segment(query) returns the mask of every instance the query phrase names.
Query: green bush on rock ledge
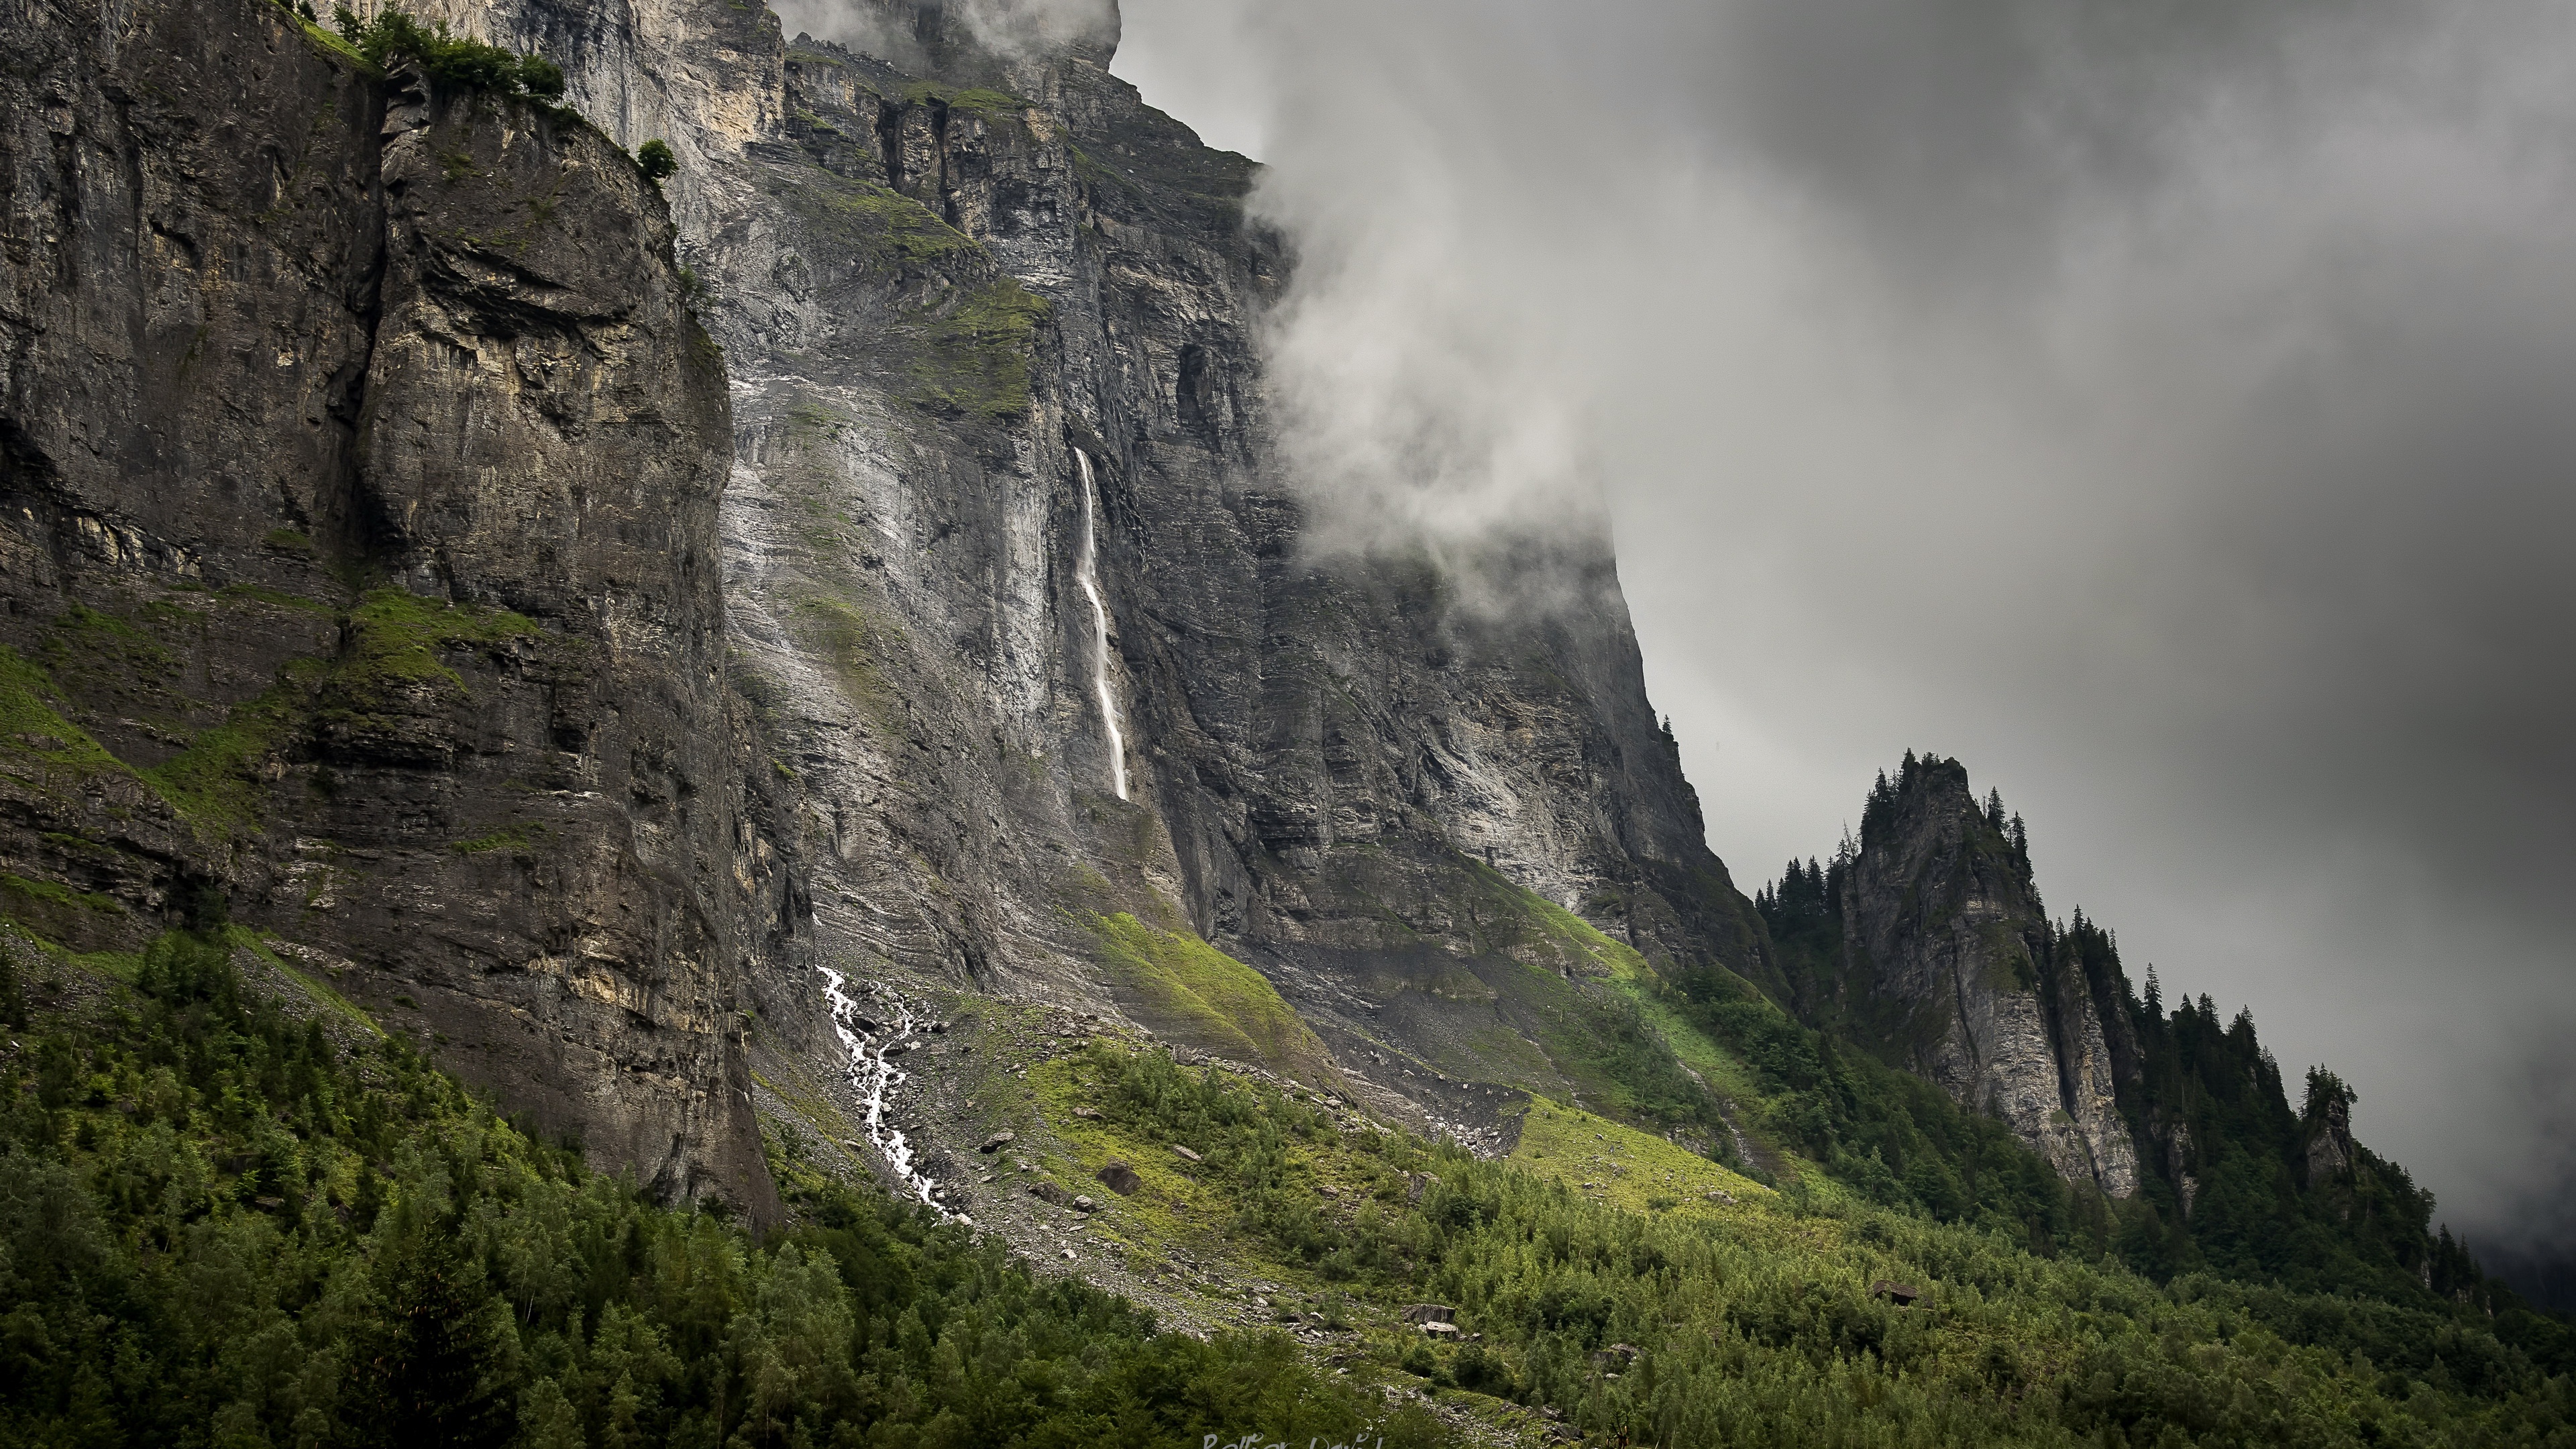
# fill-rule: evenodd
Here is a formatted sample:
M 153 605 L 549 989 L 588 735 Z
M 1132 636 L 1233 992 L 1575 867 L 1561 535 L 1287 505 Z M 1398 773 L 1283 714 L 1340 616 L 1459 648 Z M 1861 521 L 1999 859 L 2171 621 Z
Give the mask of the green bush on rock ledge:
M 551 103 L 559 100 L 565 90 L 564 72 L 552 62 L 533 54 L 523 55 L 469 37 L 452 35 L 444 21 L 426 25 L 402 10 L 389 7 L 363 20 L 343 4 L 335 9 L 334 25 L 368 63 L 386 69 L 400 59 L 414 60 L 431 78 L 447 84 L 529 97 Z

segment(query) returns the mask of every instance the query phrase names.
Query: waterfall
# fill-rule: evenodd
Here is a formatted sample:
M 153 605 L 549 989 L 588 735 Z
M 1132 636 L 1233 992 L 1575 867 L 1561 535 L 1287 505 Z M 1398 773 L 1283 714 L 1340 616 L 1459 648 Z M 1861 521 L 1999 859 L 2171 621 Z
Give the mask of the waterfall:
M 1076 578 L 1090 605 L 1095 625 L 1094 676 L 1112 761 L 1115 793 L 1121 801 L 1129 799 L 1119 710 L 1110 678 L 1108 619 L 1097 582 L 1096 559 L 1095 489 L 1092 467 L 1082 449 L 1073 449 L 1082 483 L 1082 518 L 1081 557 Z
M 865 1109 L 864 1133 L 912 1195 L 946 1219 L 972 1223 L 962 1214 L 951 1213 L 939 1200 L 940 1184 L 916 1168 L 914 1151 L 903 1133 L 885 1120 L 888 1097 L 908 1077 L 891 1060 L 911 1048 L 920 1023 L 900 997 L 892 998 L 892 1024 L 880 1024 L 862 1015 L 853 999 L 842 990 L 846 977 L 827 967 L 819 967 L 834 1028 L 847 1053 L 847 1077 Z

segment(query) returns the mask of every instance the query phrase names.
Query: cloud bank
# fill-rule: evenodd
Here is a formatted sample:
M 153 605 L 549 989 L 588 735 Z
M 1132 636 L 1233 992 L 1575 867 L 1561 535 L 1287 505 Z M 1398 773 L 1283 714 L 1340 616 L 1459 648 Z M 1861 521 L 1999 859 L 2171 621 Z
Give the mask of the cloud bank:
M 1658 703 L 1673 714 L 1720 853 L 1748 880 L 1832 844 L 1872 772 L 1910 746 L 1957 755 L 2030 817 L 2047 899 L 2117 926 L 2134 974 L 2251 1007 L 2287 1068 L 2329 1060 L 2362 1090 L 2358 1129 L 2441 1192 L 2447 1219 L 2491 1242 L 2576 1244 L 2576 965 L 2575 706 L 2576 374 L 2576 13 L 2538 1 L 2123 5 L 2112 0 L 1739 0 L 1600 3 L 1127 0 L 1125 73 L 1175 113 L 1270 163 L 1257 205 L 1296 240 L 1301 267 L 1274 329 L 1272 385 L 1300 478 L 1339 544 L 1476 539 L 1610 521 Z

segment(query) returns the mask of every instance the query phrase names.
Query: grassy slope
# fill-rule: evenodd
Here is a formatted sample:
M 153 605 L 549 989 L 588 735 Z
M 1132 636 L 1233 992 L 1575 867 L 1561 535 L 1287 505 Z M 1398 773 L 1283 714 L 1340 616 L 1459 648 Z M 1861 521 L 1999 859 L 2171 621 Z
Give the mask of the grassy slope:
M 1510 1160 L 1492 1164 L 1367 1126 L 1257 1080 L 1176 1069 L 1162 1056 L 1101 1041 L 1030 1072 L 1039 1117 L 1060 1125 L 1040 1172 L 1101 1200 L 1093 1248 L 1141 1266 L 1212 1317 L 1325 1315 L 1351 1326 L 1319 1348 L 1366 1381 L 1417 1386 L 1502 1431 L 1536 1432 L 1516 1403 L 1547 1403 L 1605 1434 L 1625 1426 L 1643 1442 L 1953 1443 L 1958 1442 L 2543 1443 L 2570 1432 L 2571 1391 L 2461 1315 L 2415 1312 L 2192 1279 L 2162 1288 L 2111 1263 L 2036 1256 L 2002 1233 L 1947 1225 L 1814 1191 L 1776 1194 L 1644 1132 L 1541 1102 Z M 1482 1344 L 1429 1348 L 1396 1310 L 1426 1297 L 1450 1303 Z M 1091 1175 L 1112 1160 L 1134 1165 L 1144 1185 L 1130 1198 L 1104 1192 Z M 1928 1289 L 1925 1306 L 1905 1310 L 1869 1296 L 1879 1278 Z M 1634 1363 L 1593 1358 L 1622 1342 L 1640 1351 Z
M 1263 976 L 1185 931 L 1165 931 L 1122 912 L 1093 918 L 1091 924 L 1114 987 L 1144 1006 L 1138 1015 L 1157 1030 L 1193 1045 L 1303 1081 L 1321 1083 L 1330 1077 L 1328 1055 L 1318 1039 Z

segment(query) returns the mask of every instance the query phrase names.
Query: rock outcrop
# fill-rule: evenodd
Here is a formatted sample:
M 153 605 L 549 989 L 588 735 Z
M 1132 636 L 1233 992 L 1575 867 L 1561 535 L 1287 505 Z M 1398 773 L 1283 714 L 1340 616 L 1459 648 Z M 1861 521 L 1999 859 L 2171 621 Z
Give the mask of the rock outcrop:
M 2139 1189 L 2137 1150 L 2118 1099 L 2122 1076 L 2105 1022 L 2126 1032 L 2125 983 L 2095 980 L 2073 952 L 2058 950 L 2032 881 L 2027 855 L 1976 798 L 1958 761 L 1909 757 L 1897 781 L 1871 797 L 1857 851 L 1840 872 L 1843 959 L 1837 977 L 1811 987 L 1810 1016 L 1829 1006 L 1841 1029 L 1858 1034 L 1967 1105 L 2001 1118 L 2066 1177 L 2123 1198 Z
M 70 945 L 130 945 L 171 921 L 238 921 L 432 1050 L 443 1064 L 668 1195 L 775 1211 L 750 1112 L 737 988 L 780 889 L 749 826 L 742 775 L 750 727 L 724 678 L 716 514 L 731 430 L 720 352 L 692 319 L 662 200 L 619 147 L 571 112 L 370 69 L 268 0 L 204 0 L 100 8 L 38 0 L 0 17 L 0 181 L 8 201 L 0 261 L 0 692 L 0 859 L 28 920 Z

